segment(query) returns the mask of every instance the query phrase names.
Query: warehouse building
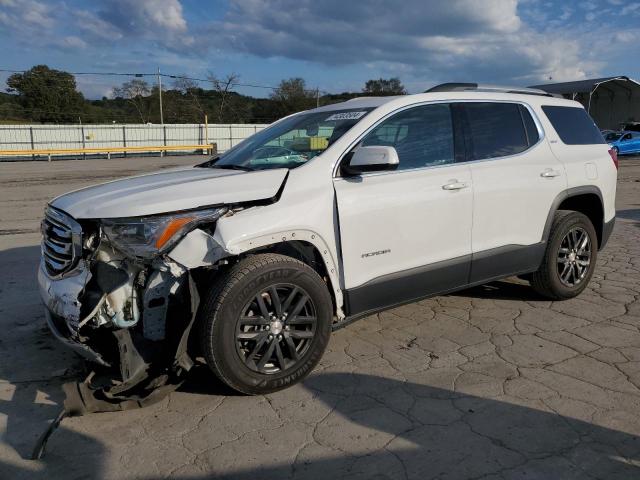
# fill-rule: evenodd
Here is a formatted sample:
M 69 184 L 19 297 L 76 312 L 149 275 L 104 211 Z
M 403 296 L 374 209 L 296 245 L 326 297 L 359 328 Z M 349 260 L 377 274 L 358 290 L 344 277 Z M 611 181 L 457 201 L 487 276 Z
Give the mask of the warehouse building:
M 531 86 L 555 94 L 559 94 L 566 98 L 580 101 L 590 114 L 599 128 L 616 130 L 620 129 L 621 125 L 630 122 L 640 122 L 640 83 L 625 76 L 609 77 L 567 82 Z

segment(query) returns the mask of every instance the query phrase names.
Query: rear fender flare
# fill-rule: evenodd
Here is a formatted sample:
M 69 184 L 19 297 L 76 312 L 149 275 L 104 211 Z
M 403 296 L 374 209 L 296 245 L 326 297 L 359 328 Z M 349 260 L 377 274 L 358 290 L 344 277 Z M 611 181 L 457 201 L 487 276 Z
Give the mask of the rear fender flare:
M 601 190 L 596 185 L 587 185 L 566 189 L 558 194 L 552 203 L 545 224 L 541 241 L 547 242 L 555 214 L 563 201 L 569 198 L 586 194 L 596 194 L 600 200 L 604 213 L 604 204 Z M 604 226 L 604 217 L 602 220 Z

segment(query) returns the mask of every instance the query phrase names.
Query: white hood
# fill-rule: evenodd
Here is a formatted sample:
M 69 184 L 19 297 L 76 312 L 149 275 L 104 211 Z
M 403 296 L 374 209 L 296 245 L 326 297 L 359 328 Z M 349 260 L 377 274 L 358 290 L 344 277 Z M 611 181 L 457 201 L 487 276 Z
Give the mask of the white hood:
M 214 205 L 269 199 L 275 197 L 287 174 L 287 169 L 274 169 L 249 172 L 210 168 L 189 168 L 179 170 L 165 171 L 127 178 L 81 189 L 58 197 L 50 203 L 53 207 L 62 210 L 77 219 L 131 217 L 173 212 Z

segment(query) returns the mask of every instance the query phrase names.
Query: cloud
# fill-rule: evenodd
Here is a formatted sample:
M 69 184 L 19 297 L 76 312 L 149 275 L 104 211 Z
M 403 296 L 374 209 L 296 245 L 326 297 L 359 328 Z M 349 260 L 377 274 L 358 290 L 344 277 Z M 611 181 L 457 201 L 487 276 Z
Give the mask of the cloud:
M 82 49 L 87 47 L 87 43 L 79 37 L 75 36 L 66 36 L 61 38 L 59 42 L 59 46 L 66 49 Z
M 36 0 L 0 0 L 0 7 L 3 7 L 0 11 L 0 22 L 12 28 L 21 27 L 38 27 L 47 29 L 53 27 L 55 22 L 52 7 Z
M 188 34 L 188 24 L 184 17 L 182 6 L 179 0 L 107 0 L 94 17 L 95 27 L 99 25 L 107 25 L 119 32 L 121 36 L 136 36 L 154 40 L 169 48 L 179 48 L 187 46 L 193 43 L 193 37 Z
M 151 65 L 160 65 L 163 69 L 199 74 L 208 66 L 225 62 L 246 65 L 249 71 L 264 67 L 269 75 L 309 75 L 311 71 L 349 72 L 346 78 L 333 80 L 325 88 L 333 90 L 349 82 L 360 82 L 362 78 L 399 75 L 416 92 L 429 83 L 444 81 L 471 81 L 527 84 L 578 79 L 609 74 L 606 68 L 611 65 L 628 65 L 628 48 L 635 48 L 640 35 L 637 19 L 640 12 L 640 2 L 618 0 L 596 3 L 592 1 L 566 3 L 556 0 L 333 0 L 226 0 L 222 12 L 213 11 L 221 2 L 210 3 L 179 0 L 104 0 L 100 2 L 83 2 L 79 0 L 0 0 L 0 28 L 9 44 L 40 53 L 53 49 L 71 58 L 70 64 L 89 62 L 92 69 L 145 70 Z
M 122 33 L 110 23 L 102 19 L 92 12 L 85 10 L 74 11 L 75 19 L 75 24 L 84 32 L 95 38 L 113 41 L 117 41 L 123 37 Z
M 552 77 L 558 80 L 584 78 L 593 64 L 587 61 L 576 40 L 558 33 L 549 34 L 537 31 L 523 22 L 518 13 L 518 0 L 486 0 L 481 5 L 474 0 L 427 1 L 423 0 L 348 2 L 341 0 L 275 0 L 267 3 L 257 0 L 232 0 L 229 11 L 223 20 L 209 25 L 209 36 L 215 46 L 261 57 L 282 57 L 331 65 L 364 64 L 403 66 L 403 70 L 432 79 L 443 79 L 492 81 L 518 79 L 523 82 L 543 80 Z
M 632 3 L 628 5 L 627 5 L 621 10 L 620 14 L 622 15 L 626 15 L 640 13 L 640 3 L 635 2 L 637 3 Z

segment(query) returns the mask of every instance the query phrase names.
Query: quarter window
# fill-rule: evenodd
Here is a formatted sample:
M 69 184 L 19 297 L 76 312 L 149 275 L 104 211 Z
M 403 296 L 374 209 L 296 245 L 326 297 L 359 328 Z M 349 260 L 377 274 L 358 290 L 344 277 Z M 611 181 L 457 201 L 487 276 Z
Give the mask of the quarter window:
M 517 104 L 480 102 L 476 103 L 465 103 L 464 109 L 468 131 L 468 160 L 480 160 L 517 154 L 524 151 L 539 140 L 537 129 L 527 109 Z
M 588 113 L 582 107 L 573 107 L 553 106 L 545 105 L 542 109 L 550 121 L 563 143 L 570 145 L 578 145 L 601 144 L 606 143 L 601 133 Z
M 446 104 L 435 104 L 416 107 L 406 110 L 395 115 L 383 122 L 366 136 L 361 143 L 361 146 L 391 146 L 396 149 L 399 159 L 398 170 L 419 168 L 445 164 L 454 162 L 454 139 L 450 106 Z

